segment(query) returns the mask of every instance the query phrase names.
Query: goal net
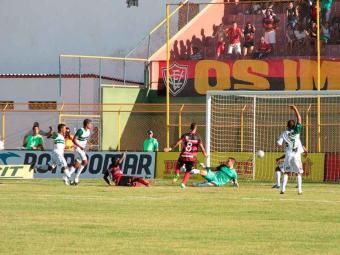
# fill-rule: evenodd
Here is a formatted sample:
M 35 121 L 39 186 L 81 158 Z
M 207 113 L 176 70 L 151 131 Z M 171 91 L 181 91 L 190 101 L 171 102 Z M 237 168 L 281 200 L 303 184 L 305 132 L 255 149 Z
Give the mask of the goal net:
M 275 168 L 277 167 L 276 159 L 283 155 L 283 149 L 277 146 L 277 140 L 280 134 L 286 129 L 287 121 L 291 119 L 296 120 L 294 112 L 290 109 L 289 105 L 295 105 L 301 114 L 303 127 L 301 135 L 301 141 L 308 151 L 307 157 L 302 156 L 304 172 L 303 176 L 305 180 L 318 182 L 325 181 L 340 181 L 340 91 L 262 91 L 258 92 L 250 91 L 209 91 L 207 95 L 206 126 L 206 146 L 208 154 L 207 165 L 216 166 L 226 161 L 229 156 L 235 157 L 237 161 L 237 170 L 240 178 L 248 180 L 273 181 Z M 262 150 L 266 153 L 263 158 L 256 157 L 257 150 Z
M 60 115 L 59 116 L 59 123 L 65 123 L 67 127 L 71 128 L 70 129 L 71 135 L 74 135 L 78 129 L 83 127 L 83 123 L 84 119 L 91 119 L 92 123 L 92 126 L 91 135 L 88 141 L 87 146 L 87 150 L 93 151 L 97 151 L 101 150 L 101 117 L 100 115 L 96 115 L 68 114 L 62 114 Z

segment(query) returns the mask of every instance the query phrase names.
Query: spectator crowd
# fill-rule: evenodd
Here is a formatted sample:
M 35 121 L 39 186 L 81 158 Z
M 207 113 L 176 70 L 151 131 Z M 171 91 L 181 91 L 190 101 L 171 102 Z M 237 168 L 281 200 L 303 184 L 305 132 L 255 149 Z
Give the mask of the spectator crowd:
M 277 49 L 285 45 L 284 55 L 293 55 L 312 56 L 316 54 L 317 26 L 317 9 L 315 0 L 298 0 L 284 3 L 267 3 L 255 2 L 248 5 L 247 9 L 243 11 L 245 26 L 241 28 L 235 20 L 227 24 L 226 19 L 219 25 L 214 27 L 212 37 L 215 45 L 214 50 L 214 55 L 216 59 L 236 58 L 253 58 L 257 59 L 269 56 L 278 56 L 280 51 L 282 56 L 282 49 Z M 321 45 L 330 44 L 340 44 L 340 17 L 336 13 L 332 13 L 333 0 L 320 0 L 320 37 Z M 202 44 L 194 44 L 197 39 L 194 35 L 192 41 L 187 43 L 189 53 L 184 57 L 193 60 L 199 60 L 205 58 L 211 58 L 212 54 L 206 54 L 207 48 L 207 39 L 202 29 Z M 246 19 L 254 20 L 254 16 L 262 15 L 262 28 L 259 28 L 254 24 Z M 180 42 L 181 49 L 177 55 L 183 58 L 185 54 L 185 46 L 183 42 Z M 277 37 L 278 30 L 284 30 L 279 32 L 282 37 Z M 280 10 L 278 15 L 274 10 Z M 281 44 L 276 44 L 279 39 Z M 172 58 L 177 58 L 175 53 Z M 280 4 L 280 8 L 274 7 Z M 241 1 L 238 5 L 242 5 Z

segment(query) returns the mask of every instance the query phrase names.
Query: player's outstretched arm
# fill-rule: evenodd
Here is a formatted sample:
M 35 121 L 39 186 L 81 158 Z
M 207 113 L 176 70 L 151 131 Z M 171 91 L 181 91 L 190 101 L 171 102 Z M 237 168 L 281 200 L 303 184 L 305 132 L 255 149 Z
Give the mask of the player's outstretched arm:
M 294 112 L 296 116 L 297 120 L 297 123 L 300 124 L 302 123 L 302 119 L 300 114 L 296 106 L 294 105 L 290 105 L 290 107 Z
M 285 154 L 284 153 L 281 157 L 277 158 L 276 159 L 277 162 L 280 160 L 285 158 Z
M 202 143 L 200 143 L 200 147 L 204 156 L 207 157 L 208 156 Z
M 124 152 L 119 160 L 119 164 L 122 164 L 126 157 L 126 152 Z
M 179 146 L 182 141 L 182 139 L 180 139 L 176 142 L 177 143 L 172 146 L 168 148 L 169 147 L 164 148 L 165 153 L 166 152 L 169 152 L 173 150 L 178 146 Z

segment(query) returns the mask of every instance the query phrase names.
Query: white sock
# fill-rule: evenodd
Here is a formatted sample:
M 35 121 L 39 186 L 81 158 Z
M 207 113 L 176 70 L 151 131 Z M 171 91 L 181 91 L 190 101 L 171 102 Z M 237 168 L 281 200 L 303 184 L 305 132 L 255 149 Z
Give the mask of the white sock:
M 276 184 L 279 188 L 281 186 L 280 181 L 281 183 L 281 172 L 280 171 L 276 171 Z
M 288 175 L 286 174 L 285 173 L 283 177 L 282 192 L 285 192 L 287 183 L 288 181 Z
M 84 169 L 84 167 L 82 164 L 78 169 L 76 174 L 75 177 L 75 182 L 79 183 L 77 182 L 79 182 L 79 178 L 83 169 Z
M 200 170 L 196 169 L 193 169 L 193 171 L 192 169 L 190 173 L 193 174 L 200 174 Z
M 204 182 L 202 183 L 198 183 L 194 186 L 199 187 L 213 187 L 214 185 L 208 182 Z
M 43 170 L 48 171 L 50 167 L 49 165 L 36 165 L 36 168 L 39 169 Z
M 76 170 L 74 166 L 71 166 L 70 171 L 70 176 L 72 176 L 72 175 L 75 171 Z
M 65 168 L 64 171 L 64 173 L 67 177 L 68 178 L 70 179 L 71 177 L 70 172 L 68 168 Z
M 299 174 L 297 177 L 297 183 L 298 189 L 298 193 L 302 193 L 302 176 Z

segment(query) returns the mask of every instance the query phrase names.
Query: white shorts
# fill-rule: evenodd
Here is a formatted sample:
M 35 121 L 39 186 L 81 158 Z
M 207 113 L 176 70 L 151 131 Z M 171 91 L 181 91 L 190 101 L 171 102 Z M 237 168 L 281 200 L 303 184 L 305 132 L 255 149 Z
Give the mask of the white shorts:
M 299 173 L 303 173 L 302 163 L 301 158 L 301 154 L 299 153 L 293 153 L 285 156 L 284 165 L 284 172 Z
M 65 159 L 64 155 L 58 154 L 57 152 L 53 151 L 52 150 L 51 157 L 51 162 L 56 165 L 62 167 L 67 167 L 67 163 Z
M 83 149 L 82 151 L 79 147 L 77 147 L 75 153 L 75 158 L 76 160 L 80 160 L 82 161 L 87 160 L 86 153 Z
M 284 161 L 280 161 L 282 162 L 278 163 L 278 167 L 282 173 L 283 171 L 284 173 Z
M 236 52 L 234 53 L 241 54 L 241 44 L 239 43 L 235 43 L 237 44 L 229 44 L 228 49 L 228 54 L 232 54 L 234 50 Z
M 276 34 L 275 30 L 273 30 L 271 31 L 265 32 L 264 37 L 266 43 L 269 44 L 275 44 L 276 42 Z

